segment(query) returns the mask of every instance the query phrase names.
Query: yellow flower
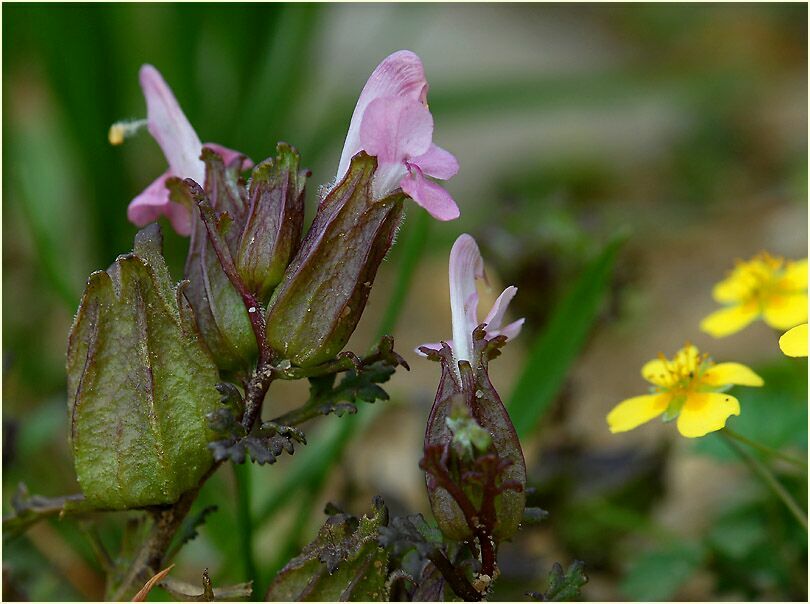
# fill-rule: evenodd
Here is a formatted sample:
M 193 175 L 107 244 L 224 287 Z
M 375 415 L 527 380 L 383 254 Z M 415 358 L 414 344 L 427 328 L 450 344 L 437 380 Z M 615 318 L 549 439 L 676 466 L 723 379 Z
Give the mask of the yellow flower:
M 807 259 L 792 261 L 763 252 L 746 262 L 739 261 L 728 277 L 716 285 L 713 291 L 714 300 L 727 306 L 712 313 L 701 322 L 701 330 L 717 338 L 728 336 L 742 329 L 760 316 L 769 326 L 781 330 L 788 329 L 808 320 L 808 268 Z
M 804 323 L 791 329 L 781 336 L 779 343 L 780 348 L 785 355 L 793 357 L 808 357 L 808 324 Z
M 739 400 L 725 392 L 731 385 L 762 386 L 764 381 L 749 368 L 739 363 L 724 363 L 716 364 L 706 355 L 701 355 L 695 346 L 687 344 L 670 361 L 662 354 L 642 367 L 642 376 L 652 384 L 651 394 L 634 397 L 621 402 L 606 416 L 609 427 L 612 433 L 628 431 L 663 414 L 665 422 L 677 418 L 677 428 L 682 435 L 690 438 L 699 437 L 723 428 L 729 416 L 740 414 Z

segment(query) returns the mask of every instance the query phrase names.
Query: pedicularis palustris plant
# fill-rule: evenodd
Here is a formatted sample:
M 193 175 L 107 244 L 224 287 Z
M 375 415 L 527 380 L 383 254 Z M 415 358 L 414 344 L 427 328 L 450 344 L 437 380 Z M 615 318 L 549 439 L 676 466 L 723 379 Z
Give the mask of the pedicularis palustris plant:
M 116 144 L 145 125 L 163 151 L 170 167 L 129 204 L 128 218 L 140 227 L 131 252 L 90 276 L 69 336 L 67 360 L 70 439 L 82 495 L 56 499 L 19 495 L 6 530 L 18 532 L 45 515 L 145 509 L 138 545 L 106 559 L 109 598 L 130 598 L 153 577 L 177 597 L 204 599 L 250 595 L 250 585 L 214 588 L 207 576 L 198 591 L 158 574 L 176 552 L 177 535 L 202 484 L 222 463 L 269 463 L 307 443 L 299 425 L 320 415 L 356 411 L 355 402 L 388 398 L 381 386 L 398 367 L 409 368 L 387 336 L 364 357 L 344 350 L 363 313 L 380 264 L 392 246 L 409 199 L 440 220 L 457 219 L 460 211 L 449 193 L 432 179 L 449 180 L 459 169 L 454 155 L 432 143 L 434 124 L 427 103 L 428 87 L 420 59 L 402 50 L 386 58 L 373 72 L 357 101 L 334 180 L 321 188 L 317 211 L 309 228 L 304 230 L 305 190 L 310 175 L 293 146 L 279 142 L 273 156 L 259 163 L 223 146 L 202 143 L 156 68 L 143 66 L 139 76 L 147 104 L 148 120 L 113 125 L 109 138 Z M 477 319 L 476 279 L 483 277 L 483 263 L 474 239 L 462 234 L 449 256 L 453 340 L 421 346 L 418 353 L 441 364 L 441 378 L 427 425 L 421 462 L 435 523 L 419 515 L 391 518 L 379 497 L 370 515 L 358 518 L 333 507 L 317 538 L 277 574 L 267 593 L 254 596 L 288 600 L 484 599 L 498 576 L 498 545 L 515 534 L 524 517 L 540 517 L 540 510 L 526 510 L 526 469 L 519 439 L 486 369 L 508 340 L 519 333 L 523 320 L 504 325 L 504 313 L 517 288 L 507 287 L 483 322 Z M 310 398 L 294 411 L 263 421 L 265 396 L 275 380 L 310 381 Z M 190 237 L 183 281 L 173 283 L 162 255 L 162 236 L 155 220 L 164 215 L 179 234 Z M 578 566 L 565 575 L 555 567 L 545 599 L 572 597 L 584 579 Z

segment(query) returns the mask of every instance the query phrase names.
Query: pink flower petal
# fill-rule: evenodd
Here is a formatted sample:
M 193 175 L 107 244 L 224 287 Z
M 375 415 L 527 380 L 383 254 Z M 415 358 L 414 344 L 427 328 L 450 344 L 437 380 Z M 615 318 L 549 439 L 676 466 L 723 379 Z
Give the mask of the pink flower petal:
M 496 300 L 483 322 L 487 324 L 486 328 L 487 332 L 494 331 L 500 329 L 506 311 L 511 301 L 517 292 L 516 286 L 509 286 L 504 290 Z
M 402 50 L 390 55 L 375 68 L 361 92 L 352 117 L 344 145 L 336 176 L 336 181 L 342 179 L 348 169 L 352 157 L 363 149 L 360 140 L 360 129 L 364 114 L 369 104 L 377 98 L 386 97 L 400 97 L 410 99 L 425 104 L 428 86 L 421 61 L 417 55 L 410 51 Z
M 492 332 L 487 329 L 487 335 L 490 337 L 495 337 L 500 335 L 504 335 L 510 340 L 515 338 L 520 332 L 525 321 L 524 317 L 513 322 L 506 326 Z
M 400 182 L 401 189 L 418 204 L 424 208 L 435 218 L 442 221 L 448 221 L 458 218 L 460 214 L 458 207 L 453 199 L 447 191 L 437 184 L 425 179 L 419 167 L 414 165 L 409 165 L 409 173 Z
M 198 182 L 204 182 L 204 165 L 199 158 L 202 146 L 199 138 L 184 114 L 172 92 L 158 71 L 152 65 L 143 65 L 140 71 L 140 83 L 147 102 L 148 126 L 149 131 L 161 147 L 173 173 L 184 178 L 192 178 Z
M 476 286 L 476 279 L 485 279 L 483 260 L 475 240 L 469 234 L 462 234 L 457 238 L 450 253 L 449 268 L 450 301 L 451 307 L 453 340 L 446 343 L 451 347 L 456 364 L 456 375 L 460 379 L 457 363 L 463 360 L 471 361 L 474 351 L 472 334 L 479 324 L 477 317 L 478 296 Z M 517 287 L 509 286 L 499 296 L 484 321 L 487 340 L 504 335 L 508 340 L 517 337 L 526 319 L 521 318 L 505 326 L 501 325 L 509 304 L 517 292 Z M 441 350 L 441 343 L 428 343 L 421 346 L 432 350 Z M 417 354 L 424 357 L 428 356 L 417 348 Z
M 249 170 L 254 166 L 254 162 L 249 157 L 245 156 L 240 152 L 223 146 L 216 143 L 206 143 L 202 146 L 208 147 L 222 157 L 223 161 L 227 167 L 234 159 L 241 156 L 243 158 L 240 170 Z
M 378 164 L 391 163 L 401 163 L 408 159 L 427 153 L 431 143 L 433 128 L 433 119 L 428 109 L 417 101 L 400 97 L 382 97 L 376 99 L 369 104 L 363 116 L 360 129 L 360 139 L 362 148 L 369 154 L 378 158 Z
M 475 322 L 478 298 L 476 289 L 475 280 L 483 277 L 483 261 L 475 241 L 469 234 L 462 234 L 457 239 L 450 253 L 449 268 L 450 301 L 451 305 L 453 339 L 456 356 L 456 360 L 472 360 L 472 331 L 476 328 Z
M 186 207 L 170 201 L 168 192 L 164 182 L 173 175 L 171 171 L 167 171 L 149 185 L 142 193 L 132 200 L 128 207 L 127 214 L 128 219 L 136 225 L 142 227 L 157 220 L 161 215 L 166 216 L 170 221 L 175 231 L 184 236 L 190 235 L 191 227 L 190 212 Z
M 142 65 L 140 72 L 140 82 L 147 103 L 148 129 L 160 146 L 171 168 L 151 184 L 131 202 L 128 208 L 128 219 L 140 227 L 154 221 L 161 215 L 167 216 L 175 230 L 181 235 L 188 236 L 191 231 L 191 218 L 189 210 L 183 206 L 170 201 L 164 182 L 170 175 L 193 179 L 203 185 L 205 176 L 204 163 L 199 159 L 202 145 L 198 136 L 184 114 L 172 92 L 158 71 L 152 65 Z M 214 143 L 206 145 L 220 155 L 227 164 L 243 154 Z M 242 162 L 242 169 L 250 169 L 254 164 L 246 156 Z
M 426 175 L 443 180 L 448 180 L 457 174 L 459 169 L 459 165 L 454 155 L 442 148 L 432 143 L 427 152 L 420 156 L 410 160 L 410 163 L 418 166 Z
M 188 208 L 180 204 L 174 202 L 170 202 L 167 207 L 165 213 L 171 224 L 173 229 L 181 236 L 190 236 L 191 232 L 191 214 Z

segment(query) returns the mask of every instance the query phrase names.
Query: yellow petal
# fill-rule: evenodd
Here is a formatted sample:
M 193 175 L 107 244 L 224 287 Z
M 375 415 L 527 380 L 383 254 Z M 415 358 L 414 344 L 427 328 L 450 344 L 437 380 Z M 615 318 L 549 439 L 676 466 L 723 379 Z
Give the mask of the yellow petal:
M 713 289 L 713 298 L 720 303 L 733 303 L 741 301 L 747 294 L 750 289 L 746 279 L 741 275 L 739 271 L 734 271 L 730 276 L 716 284 Z
M 783 282 L 789 290 L 798 291 L 808 290 L 808 259 L 799 260 L 787 263 Z
M 779 343 L 780 348 L 785 355 L 793 357 L 808 357 L 808 324 L 805 323 L 791 329 L 781 336 Z
M 653 359 L 645 364 L 642 368 L 641 371 L 642 376 L 648 381 L 655 385 L 662 386 L 666 386 L 670 385 L 668 380 L 669 374 L 666 361 L 663 361 L 659 359 Z
M 763 314 L 765 322 L 772 327 L 783 330 L 799 325 L 808 321 L 808 297 L 806 293 L 792 295 L 776 296 L 769 298 L 765 305 Z
M 744 328 L 758 316 L 758 311 L 755 304 L 745 304 L 721 309 L 704 318 L 700 325 L 701 330 L 717 338 L 728 336 Z
M 765 382 L 756 373 L 746 366 L 738 363 L 729 362 L 717 364 L 711 367 L 702 375 L 701 381 L 705 384 L 713 386 L 722 386 L 732 384 L 750 386 L 762 386 Z
M 694 393 L 689 395 L 678 417 L 677 426 L 680 433 L 684 436 L 690 438 L 700 437 L 723 428 L 729 416 L 734 415 L 739 415 L 740 411 L 739 401 L 733 396 L 723 393 Z
M 668 405 L 670 394 L 657 394 L 655 395 L 643 395 L 624 400 L 620 403 L 608 414 L 607 419 L 610 431 L 614 433 L 628 431 L 662 414 Z

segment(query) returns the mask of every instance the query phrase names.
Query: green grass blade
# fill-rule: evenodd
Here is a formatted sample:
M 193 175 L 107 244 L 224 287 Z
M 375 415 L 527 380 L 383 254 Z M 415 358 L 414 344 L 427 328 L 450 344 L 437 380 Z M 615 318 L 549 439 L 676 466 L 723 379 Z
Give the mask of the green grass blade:
M 563 384 L 569 368 L 577 357 L 595 321 L 608 289 L 617 254 L 626 237 L 616 237 L 585 270 L 556 307 L 544 331 L 533 343 L 526 363 L 509 400 L 508 409 L 519 437 L 526 438 L 547 411 Z
M 253 517 L 251 507 L 251 493 L 252 489 L 251 480 L 251 466 L 246 463 L 241 464 L 232 464 L 237 487 L 238 524 L 240 552 L 244 581 L 255 581 L 257 577 L 255 557 L 253 547 L 254 543 L 253 538 L 254 534 Z
M 307 75 L 306 66 L 314 50 L 318 37 L 317 33 L 322 7 L 316 4 L 281 5 L 273 36 L 267 37 L 267 47 L 256 59 L 245 104 L 241 109 L 238 140 L 245 142 L 245 148 L 254 153 L 257 158 L 262 158 L 272 150 L 276 140 L 287 140 L 290 136 L 289 116 L 296 105 L 296 98 Z

